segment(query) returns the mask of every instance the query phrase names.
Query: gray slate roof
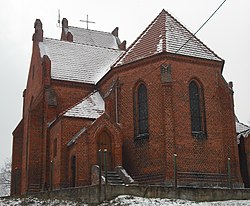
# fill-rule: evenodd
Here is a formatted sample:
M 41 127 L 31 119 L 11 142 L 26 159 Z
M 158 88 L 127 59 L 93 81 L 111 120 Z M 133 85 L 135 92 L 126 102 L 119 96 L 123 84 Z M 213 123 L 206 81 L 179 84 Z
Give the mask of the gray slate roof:
M 73 36 L 73 42 L 84 44 L 107 48 L 119 49 L 118 46 L 118 45 L 120 42 L 119 38 L 116 37 L 110 33 L 107 32 L 97 31 L 81 28 L 69 26 L 69 28 L 68 29 L 64 28 L 64 29 L 67 34 L 68 30 Z
M 110 66 L 116 61 L 122 52 L 119 50 L 100 47 L 82 44 L 69 42 L 46 38 L 44 38 L 43 42 L 39 42 L 40 52 L 42 58 L 45 54 L 50 58 L 51 62 L 51 78 L 53 79 L 70 81 L 86 83 L 95 84 L 110 70 Z
M 241 135 L 246 136 L 248 134 L 250 134 L 250 127 L 242 123 L 238 122 L 236 122 L 236 130 L 237 134 L 243 134 Z
M 105 106 L 104 101 L 98 91 L 94 91 L 94 92 L 90 94 L 85 98 L 78 104 L 65 112 L 63 116 L 71 117 L 86 118 L 96 119 L 101 116 L 104 112 L 105 110 Z
M 114 66 L 122 65 L 148 57 L 152 56 L 165 51 L 169 53 L 195 57 L 211 60 L 224 61 L 219 57 L 195 36 L 189 31 L 179 22 L 172 16 L 167 12 L 163 10 L 132 44 L 116 63 Z
M 246 138 L 250 136 L 250 126 L 248 126 L 238 121 L 237 117 L 236 120 L 236 125 L 237 141 L 238 145 L 240 142 L 240 138 L 242 137 Z

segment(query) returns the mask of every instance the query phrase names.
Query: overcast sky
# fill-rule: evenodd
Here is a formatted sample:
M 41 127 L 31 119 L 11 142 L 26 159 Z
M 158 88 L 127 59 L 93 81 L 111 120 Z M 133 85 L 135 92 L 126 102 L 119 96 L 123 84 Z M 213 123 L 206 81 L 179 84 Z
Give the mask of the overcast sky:
M 89 20 L 97 22 L 88 26 L 90 29 L 110 32 L 117 26 L 119 27 L 119 36 L 122 41 L 126 39 L 129 46 L 159 13 L 164 9 L 168 11 L 190 30 L 194 33 L 207 19 L 224 0 L 156 0 L 152 1 L 140 0 L 88 0 L 42 0 L 7 0 L 1 2 L 0 11 L 0 65 L 1 79 L 0 84 L 1 100 L 0 107 L 1 111 L 0 116 L 0 164 L 1 166 L 5 158 L 11 156 L 12 144 L 12 132 L 22 117 L 22 93 L 26 86 L 32 47 L 32 35 L 34 31 L 34 22 L 36 18 L 40 18 L 43 24 L 44 36 L 54 38 L 60 38 L 61 29 L 57 27 L 58 9 L 61 11 L 61 18 L 65 17 L 69 20 L 69 25 L 86 28 L 86 24 L 80 22 L 81 19 L 86 19 L 86 15 L 89 14 Z M 223 74 L 227 81 L 233 81 L 234 85 L 234 90 L 235 112 L 241 122 L 246 124 L 250 124 L 250 25 L 250 0 L 227 0 L 220 10 L 216 14 L 197 35 L 199 39 L 217 54 L 225 60 L 225 64 Z

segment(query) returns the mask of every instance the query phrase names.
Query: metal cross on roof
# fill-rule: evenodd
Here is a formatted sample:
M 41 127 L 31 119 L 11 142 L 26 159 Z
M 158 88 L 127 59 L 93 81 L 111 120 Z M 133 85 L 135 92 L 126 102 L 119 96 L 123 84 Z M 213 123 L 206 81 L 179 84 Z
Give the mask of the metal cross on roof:
M 88 20 L 88 16 L 87 14 L 87 19 L 85 20 L 79 20 L 82 22 L 86 22 L 87 26 L 87 30 L 88 28 L 88 24 L 91 23 L 96 23 L 92 21 L 90 21 Z

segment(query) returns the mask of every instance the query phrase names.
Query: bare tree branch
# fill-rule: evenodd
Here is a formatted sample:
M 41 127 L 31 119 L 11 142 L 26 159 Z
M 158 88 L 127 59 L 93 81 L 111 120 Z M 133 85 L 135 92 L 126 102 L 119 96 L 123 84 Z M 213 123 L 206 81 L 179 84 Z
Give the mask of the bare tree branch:
M 0 196 L 2 196 L 9 195 L 10 193 L 11 177 L 11 159 L 9 158 L 7 158 L 4 163 L 4 164 L 0 169 Z

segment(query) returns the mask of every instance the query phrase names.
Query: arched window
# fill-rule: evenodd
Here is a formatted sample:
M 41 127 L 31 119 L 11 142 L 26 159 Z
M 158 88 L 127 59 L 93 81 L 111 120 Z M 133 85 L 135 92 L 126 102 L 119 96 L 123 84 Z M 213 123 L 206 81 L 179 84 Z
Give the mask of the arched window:
M 192 135 L 196 137 L 205 137 L 206 135 L 205 115 L 204 100 L 203 95 L 203 91 L 200 85 L 195 81 L 191 81 L 189 85 L 189 89 L 190 105 L 191 119 L 191 123 Z
M 144 138 L 148 138 L 149 134 L 148 133 L 148 106 L 147 89 L 145 85 L 141 83 L 137 88 L 134 94 L 134 114 L 135 138 L 139 139 Z

